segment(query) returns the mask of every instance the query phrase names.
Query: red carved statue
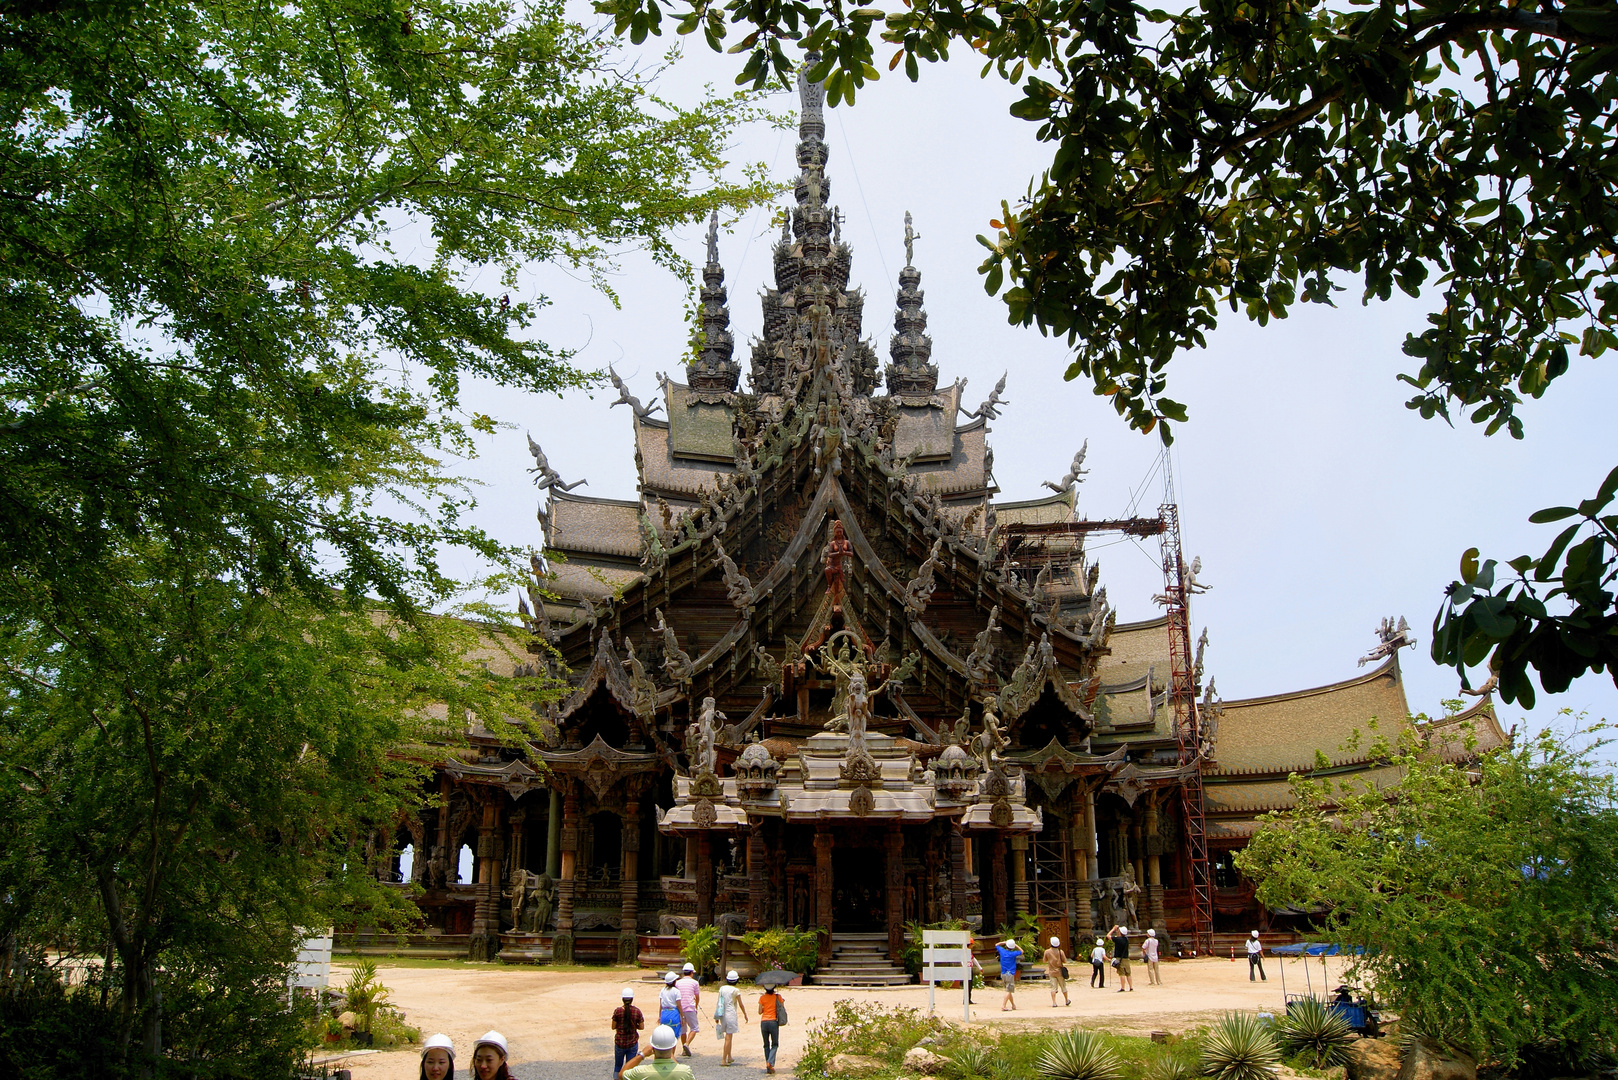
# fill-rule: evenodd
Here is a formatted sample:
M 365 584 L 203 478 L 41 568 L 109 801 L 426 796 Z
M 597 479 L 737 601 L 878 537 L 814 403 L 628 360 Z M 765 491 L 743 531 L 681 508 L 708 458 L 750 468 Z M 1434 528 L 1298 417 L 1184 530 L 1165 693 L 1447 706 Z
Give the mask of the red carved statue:
M 840 520 L 833 520 L 831 534 L 823 554 L 824 573 L 828 589 L 834 605 L 839 605 L 846 593 L 846 560 L 852 553 L 852 545 L 845 537 L 843 525 Z

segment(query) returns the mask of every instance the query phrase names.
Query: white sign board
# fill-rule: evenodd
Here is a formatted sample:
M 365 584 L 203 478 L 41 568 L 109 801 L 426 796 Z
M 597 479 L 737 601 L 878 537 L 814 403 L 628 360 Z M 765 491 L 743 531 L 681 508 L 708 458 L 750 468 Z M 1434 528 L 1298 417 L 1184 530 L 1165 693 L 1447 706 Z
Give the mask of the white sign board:
M 302 942 L 296 959 L 289 973 L 288 980 L 289 991 L 295 989 L 324 990 L 329 986 L 333 940 L 332 931 L 329 927 L 320 936 L 307 938 Z
M 923 930 L 922 948 L 923 952 L 921 978 L 929 985 L 929 1010 L 934 1008 L 936 983 L 959 981 L 962 985 L 964 1019 L 970 1022 L 970 994 L 972 979 L 971 932 L 966 930 Z

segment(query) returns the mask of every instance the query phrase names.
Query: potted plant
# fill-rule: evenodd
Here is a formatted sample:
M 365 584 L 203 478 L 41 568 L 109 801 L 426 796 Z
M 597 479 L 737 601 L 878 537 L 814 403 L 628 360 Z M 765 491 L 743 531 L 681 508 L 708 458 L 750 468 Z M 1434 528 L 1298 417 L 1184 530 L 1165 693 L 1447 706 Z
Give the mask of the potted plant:
M 377 1008 L 389 999 L 389 990 L 378 980 L 375 962 L 368 958 L 361 958 L 356 964 L 344 988 L 349 1010 L 355 1014 L 357 1021 L 353 1036 L 354 1045 L 369 1047 L 372 1043 L 372 1024 Z

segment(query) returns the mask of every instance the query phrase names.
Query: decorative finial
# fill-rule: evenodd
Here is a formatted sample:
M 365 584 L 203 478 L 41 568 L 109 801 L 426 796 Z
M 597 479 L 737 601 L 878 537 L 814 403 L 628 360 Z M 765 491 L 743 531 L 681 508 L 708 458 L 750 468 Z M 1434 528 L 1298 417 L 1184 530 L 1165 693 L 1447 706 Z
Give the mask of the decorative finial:
M 711 214 L 707 238 L 707 265 L 714 266 L 719 265 L 718 248 L 718 220 L 717 209 L 714 209 Z
M 833 235 L 833 243 L 841 243 L 840 231 L 841 225 L 845 219 L 841 212 L 840 207 L 834 207 L 832 215 Z
M 906 266 L 913 266 L 913 246 L 918 234 L 914 232 L 911 212 L 905 211 L 905 238 Z
M 799 72 L 798 86 L 801 104 L 800 125 L 800 137 L 807 137 L 809 133 L 804 129 L 811 129 L 815 138 L 823 137 L 824 127 L 823 105 L 825 96 L 824 82 L 811 82 L 808 78 L 808 72 L 820 62 L 821 56 L 818 52 L 812 51 L 806 54 Z

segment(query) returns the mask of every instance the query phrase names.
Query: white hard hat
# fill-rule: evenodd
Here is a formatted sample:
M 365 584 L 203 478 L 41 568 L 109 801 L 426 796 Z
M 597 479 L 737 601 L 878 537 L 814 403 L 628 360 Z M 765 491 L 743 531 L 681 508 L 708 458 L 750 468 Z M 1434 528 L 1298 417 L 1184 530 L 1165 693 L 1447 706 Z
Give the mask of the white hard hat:
M 676 973 L 672 971 L 665 973 L 664 980 L 666 984 L 671 984 L 675 982 L 678 977 Z
M 654 1050 L 672 1050 L 676 1044 L 677 1038 L 672 1027 L 666 1024 L 660 1024 L 653 1030 L 650 1040 L 651 1045 Z
M 490 1046 L 498 1049 L 503 1059 L 508 1056 L 508 1049 L 505 1037 L 499 1032 L 495 1030 L 489 1030 L 474 1043 L 474 1055 L 476 1050 L 485 1046 Z
M 733 983 L 738 981 L 739 975 L 736 970 L 732 969 L 727 972 L 727 981 Z
M 1258 930 L 1251 931 L 1251 936 L 1254 938 L 1259 938 L 1260 934 Z
M 1096 940 L 1096 946 L 1104 946 L 1105 944 L 1104 939 L 1099 936 Z
M 1150 938 L 1151 937 L 1155 938 L 1156 934 L 1155 933 L 1155 929 L 1148 929 L 1147 934 Z
M 453 1063 L 454 1057 L 454 1049 L 452 1039 L 446 1034 L 439 1033 L 431 1036 L 424 1042 L 421 1053 L 423 1060 L 430 1049 L 444 1049 Z
M 1051 947 L 1059 947 L 1060 943 L 1059 938 L 1054 936 L 1049 939 Z
M 621 998 L 626 1001 L 634 1000 L 634 991 L 632 987 L 625 985 L 621 992 Z
M 682 971 L 687 974 L 694 973 L 696 969 L 692 963 L 688 962 L 684 964 Z

